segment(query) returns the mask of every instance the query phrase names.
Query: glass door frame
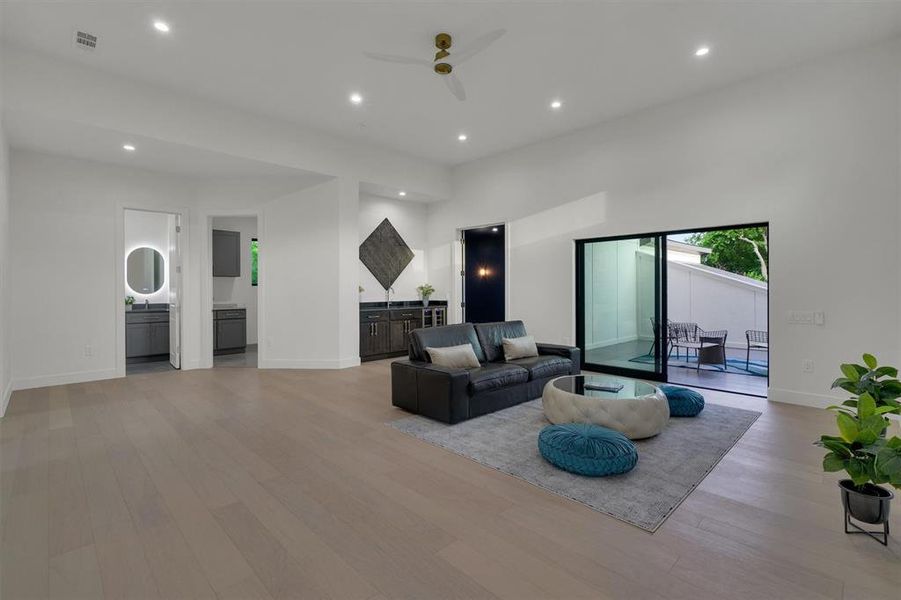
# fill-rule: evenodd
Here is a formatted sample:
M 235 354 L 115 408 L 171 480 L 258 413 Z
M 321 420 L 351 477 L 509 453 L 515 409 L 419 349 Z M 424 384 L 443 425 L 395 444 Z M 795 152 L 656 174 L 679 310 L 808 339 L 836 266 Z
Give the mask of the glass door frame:
M 666 239 L 669 234 L 657 232 L 648 234 L 634 234 L 575 240 L 576 286 L 576 346 L 581 349 L 581 368 L 602 373 L 661 382 L 667 382 L 668 356 L 666 350 L 668 344 L 666 327 L 661 325 L 667 323 L 666 280 L 667 273 L 666 252 Z M 655 251 L 654 286 L 654 312 L 657 325 L 654 342 L 654 370 L 634 369 L 588 362 L 585 341 L 585 249 L 587 245 L 602 242 L 610 242 L 640 239 L 653 238 Z

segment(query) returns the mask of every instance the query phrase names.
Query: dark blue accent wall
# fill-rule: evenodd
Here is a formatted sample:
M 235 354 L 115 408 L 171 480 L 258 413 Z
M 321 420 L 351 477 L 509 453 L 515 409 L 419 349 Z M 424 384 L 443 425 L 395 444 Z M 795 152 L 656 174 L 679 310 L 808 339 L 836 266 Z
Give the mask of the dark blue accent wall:
M 498 226 L 474 229 L 464 231 L 464 317 L 465 321 L 475 323 L 501 321 L 505 320 L 505 230 L 503 224 Z

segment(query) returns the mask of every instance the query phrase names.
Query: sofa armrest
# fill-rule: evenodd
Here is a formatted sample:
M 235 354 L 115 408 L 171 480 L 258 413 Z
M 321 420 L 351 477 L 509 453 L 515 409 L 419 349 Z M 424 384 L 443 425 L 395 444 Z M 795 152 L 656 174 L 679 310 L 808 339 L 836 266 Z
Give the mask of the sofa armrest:
M 576 347 L 562 345 L 543 343 L 538 343 L 537 347 L 539 355 L 555 355 L 570 359 L 573 364 L 573 370 L 572 374 L 578 374 L 581 369 L 581 352 L 580 348 Z
M 392 363 L 392 404 L 418 414 L 449 423 L 454 423 L 468 418 L 469 408 L 469 400 L 468 387 L 470 380 L 469 372 L 464 369 L 445 367 L 422 361 L 399 360 Z

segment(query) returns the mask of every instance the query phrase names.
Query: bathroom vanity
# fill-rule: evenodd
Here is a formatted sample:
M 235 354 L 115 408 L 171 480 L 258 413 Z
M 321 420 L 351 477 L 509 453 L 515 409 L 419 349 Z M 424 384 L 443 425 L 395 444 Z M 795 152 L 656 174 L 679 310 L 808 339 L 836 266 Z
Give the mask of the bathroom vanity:
M 169 315 L 168 304 L 151 304 L 149 305 L 136 305 L 125 313 L 126 345 L 126 358 L 128 363 L 145 362 L 169 359 Z

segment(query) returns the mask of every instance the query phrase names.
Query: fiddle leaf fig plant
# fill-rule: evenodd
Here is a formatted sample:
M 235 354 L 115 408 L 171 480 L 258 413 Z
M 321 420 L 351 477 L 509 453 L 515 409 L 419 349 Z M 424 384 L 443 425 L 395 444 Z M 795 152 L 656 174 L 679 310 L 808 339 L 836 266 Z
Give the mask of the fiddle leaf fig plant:
M 886 438 L 890 422 L 886 415 L 901 414 L 901 404 L 897 399 L 901 394 L 901 385 L 896 378 L 898 372 L 896 368 L 887 366 L 879 367 L 876 358 L 866 353 L 863 357 L 864 365 L 850 364 L 840 365 L 844 376 L 835 380 L 832 387 L 843 389 L 857 395 L 839 405 L 828 408 L 835 413 L 839 435 L 824 435 L 815 443 L 829 451 L 823 459 L 823 469 L 827 472 L 845 471 L 856 487 L 862 488 L 868 484 L 889 484 L 901 490 L 901 437 Z
M 876 357 L 870 354 L 863 354 L 863 365 L 850 363 L 841 365 L 842 377 L 837 378 L 832 385 L 832 389 L 840 388 L 856 396 L 867 393 L 875 400 L 877 407 L 888 406 L 893 407 L 893 414 L 901 414 L 901 404 L 898 400 L 901 395 L 901 382 L 897 378 L 899 369 L 889 366 L 879 366 Z M 842 404 L 847 407 L 856 407 L 857 399 L 853 397 Z

